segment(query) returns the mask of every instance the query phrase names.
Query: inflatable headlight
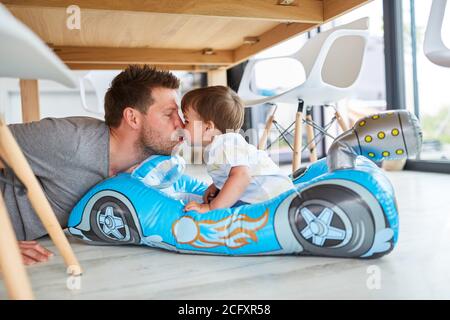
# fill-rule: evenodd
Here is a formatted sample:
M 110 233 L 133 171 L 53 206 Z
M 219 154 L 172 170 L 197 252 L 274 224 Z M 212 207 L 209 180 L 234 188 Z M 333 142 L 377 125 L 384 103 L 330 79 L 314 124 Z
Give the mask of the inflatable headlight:
M 148 186 L 160 189 L 166 188 L 174 184 L 181 176 L 184 172 L 185 168 L 185 160 L 179 156 L 172 156 L 154 155 L 147 159 L 132 172 L 131 176 L 141 181 Z
M 405 110 L 392 111 L 384 112 L 366 117 L 357 121 L 353 128 L 345 132 L 335 139 L 328 152 L 327 162 L 330 171 L 353 168 L 355 167 L 355 160 L 358 155 L 364 156 L 374 161 L 391 160 L 397 160 L 415 156 L 420 152 L 422 143 L 422 131 L 418 120 L 415 115 Z

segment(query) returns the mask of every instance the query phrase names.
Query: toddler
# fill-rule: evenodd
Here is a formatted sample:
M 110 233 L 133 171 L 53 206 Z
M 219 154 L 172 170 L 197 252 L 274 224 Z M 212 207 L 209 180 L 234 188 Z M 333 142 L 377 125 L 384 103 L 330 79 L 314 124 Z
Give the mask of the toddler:
M 250 144 L 237 132 L 243 124 L 244 118 L 244 108 L 243 103 L 236 93 L 228 87 L 222 86 L 213 86 L 205 88 L 195 89 L 185 94 L 181 102 L 181 107 L 185 120 L 185 129 L 188 133 L 187 141 L 192 145 L 202 146 L 205 150 L 203 155 L 207 166 L 207 171 L 213 181 L 203 196 L 203 203 L 192 201 L 185 206 L 185 211 L 195 210 L 201 213 L 220 208 L 224 208 L 264 201 L 274 197 L 294 187 L 290 178 L 282 173 L 280 169 L 269 157 L 265 151 L 259 150 L 254 146 Z

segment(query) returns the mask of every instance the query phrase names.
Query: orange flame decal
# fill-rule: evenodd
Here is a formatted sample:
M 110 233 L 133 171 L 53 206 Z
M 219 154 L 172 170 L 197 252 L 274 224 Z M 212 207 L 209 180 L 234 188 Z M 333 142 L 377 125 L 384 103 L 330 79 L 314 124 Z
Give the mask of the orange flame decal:
M 234 214 L 217 221 L 211 220 L 196 221 L 191 217 L 184 216 L 175 222 L 172 228 L 172 232 L 179 243 L 189 244 L 197 248 L 211 248 L 219 246 L 226 246 L 234 249 L 239 248 L 250 243 L 249 239 L 256 243 L 258 239 L 256 232 L 262 228 L 267 224 L 269 215 L 269 210 L 267 209 L 260 217 L 252 218 L 244 214 Z

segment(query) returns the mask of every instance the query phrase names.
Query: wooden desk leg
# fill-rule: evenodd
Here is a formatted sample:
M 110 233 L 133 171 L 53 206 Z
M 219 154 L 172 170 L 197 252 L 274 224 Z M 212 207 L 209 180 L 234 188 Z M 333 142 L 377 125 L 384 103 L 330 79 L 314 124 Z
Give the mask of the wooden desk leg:
M 337 120 L 339 125 L 343 132 L 345 132 L 349 130 L 348 124 L 346 122 L 342 117 L 340 113 L 336 110 L 335 112 L 335 116 Z
M 20 86 L 21 97 L 22 109 L 22 122 L 25 123 L 34 121 L 38 121 L 40 118 L 39 93 L 38 84 L 38 80 L 25 80 L 21 79 L 19 82 Z
M 81 268 L 65 235 L 39 183 L 33 173 L 31 168 L 25 158 L 12 134 L 4 122 L 0 117 L 0 148 L 5 160 L 26 187 L 28 191 L 28 197 L 33 207 L 43 224 L 55 245 L 61 254 L 67 266 L 67 272 L 73 275 L 80 275 L 82 272 Z
M 310 162 L 312 163 L 317 161 L 317 156 L 316 145 L 314 139 L 314 130 L 313 126 L 307 123 L 306 122 L 307 143 L 309 145 L 310 157 Z M 306 119 L 308 122 L 312 122 L 312 110 L 311 108 L 307 108 L 306 113 Z
M 9 298 L 16 300 L 27 300 L 34 299 L 31 286 L 23 263 L 19 248 L 10 219 L 2 196 L 0 192 L 0 265 Z
M 273 122 L 275 113 L 277 109 L 277 106 L 275 106 L 273 113 L 269 117 L 267 120 L 264 131 L 258 143 L 258 149 L 261 150 L 265 150 L 267 143 L 267 139 L 271 129 Z
M 296 114 L 295 126 L 294 141 L 293 159 L 292 166 L 293 173 L 300 168 L 301 162 L 302 137 L 302 127 L 303 111 L 303 107 L 304 103 L 303 100 L 299 100 L 297 113 Z

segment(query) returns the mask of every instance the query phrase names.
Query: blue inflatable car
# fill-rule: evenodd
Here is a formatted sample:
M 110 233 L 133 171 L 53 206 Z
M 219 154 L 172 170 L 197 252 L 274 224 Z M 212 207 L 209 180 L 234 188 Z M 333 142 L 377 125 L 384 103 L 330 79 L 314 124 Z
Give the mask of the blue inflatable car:
M 342 257 L 375 258 L 389 253 L 397 243 L 399 228 L 399 218 L 393 187 L 383 171 L 370 160 L 397 159 L 415 155 L 421 147 L 421 132 L 416 118 L 405 110 L 378 114 L 358 121 L 353 128 L 338 137 L 330 148 L 327 158 L 318 161 L 292 175 L 295 188 L 265 202 L 231 208 L 214 210 L 202 214 L 195 211 L 183 212 L 186 197 L 201 197 L 207 186 L 195 179 L 183 174 L 184 164 L 182 158 L 169 156 L 152 156 L 131 173 L 121 173 L 98 184 L 87 193 L 71 211 L 68 226 L 72 235 L 89 244 L 118 245 L 122 244 L 143 245 L 185 253 L 231 255 L 253 255 L 288 254 Z

